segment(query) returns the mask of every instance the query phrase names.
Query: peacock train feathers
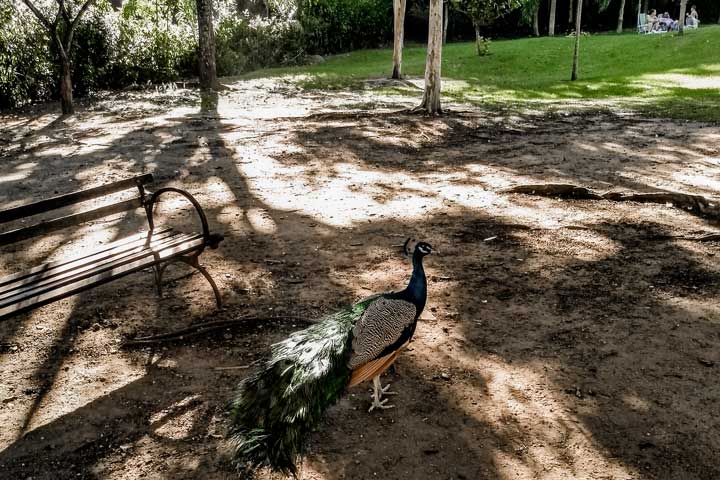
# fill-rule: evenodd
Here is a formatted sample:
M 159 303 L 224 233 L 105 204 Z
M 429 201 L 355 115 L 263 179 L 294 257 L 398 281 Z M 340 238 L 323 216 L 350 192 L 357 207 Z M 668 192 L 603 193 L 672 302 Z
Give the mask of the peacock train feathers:
M 307 435 L 319 424 L 326 409 L 338 400 L 346 388 L 370 379 L 374 382 L 374 401 L 371 408 L 392 408 L 380 397 L 391 393 L 380 385 L 379 377 L 391 364 L 413 335 L 416 323 L 425 305 L 428 288 L 421 259 L 432 252 L 432 247 L 424 242 L 418 242 L 413 251 L 413 274 L 405 290 L 371 296 L 343 310 L 326 316 L 308 328 L 291 334 L 289 338 L 272 346 L 270 357 L 257 372 L 240 383 L 235 399 L 231 402 L 229 434 L 234 448 L 234 462 L 239 470 L 269 467 L 279 472 L 296 474 L 295 460 L 302 453 Z

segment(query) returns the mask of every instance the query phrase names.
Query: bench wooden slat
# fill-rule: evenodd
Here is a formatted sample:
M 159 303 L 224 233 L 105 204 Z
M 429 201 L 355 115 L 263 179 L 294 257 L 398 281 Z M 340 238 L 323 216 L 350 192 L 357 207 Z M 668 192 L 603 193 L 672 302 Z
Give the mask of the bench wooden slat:
M 4 211 L 0 211 L 0 224 L 50 211 L 71 205 L 135 187 L 152 183 L 153 179 L 152 173 L 138 176 L 80 191 L 58 196 L 51 198 L 9 209 Z
M 0 308 L 0 319 L 24 311 L 35 308 L 86 290 L 138 271 L 154 264 L 159 260 L 167 259 L 192 252 L 204 246 L 204 238 L 200 235 L 195 240 L 158 252 L 159 259 L 144 257 L 136 260 L 76 281 L 51 291 L 28 297 L 16 303 L 9 305 Z
M 86 268 L 78 272 L 72 271 L 53 279 L 37 284 L 30 284 L 27 289 L 11 292 L 6 296 L 0 297 L 0 308 L 6 307 L 14 303 L 21 302 L 26 298 L 34 297 L 55 290 L 61 289 L 65 286 L 106 271 L 111 271 L 124 265 L 141 259 L 148 258 L 150 264 L 157 263 L 154 258 L 162 258 L 161 255 L 174 248 L 188 244 L 198 239 L 204 239 L 200 234 L 192 235 L 180 234 L 153 248 L 144 249 L 137 253 Z
M 37 275 L 42 275 L 54 273 L 53 271 L 62 271 L 92 262 L 96 262 L 107 256 L 115 255 L 122 250 L 128 250 L 147 243 L 149 239 L 158 239 L 166 237 L 174 231 L 169 227 L 164 227 L 151 231 L 147 231 L 107 244 L 102 249 L 94 250 L 89 253 L 79 257 L 72 257 L 53 262 L 49 262 L 36 267 L 0 278 L 0 292 L 7 290 L 11 284 L 21 280 L 25 280 Z
M 158 237 L 153 237 L 149 244 L 142 242 L 138 244 L 131 244 L 130 248 L 124 247 L 97 257 L 92 257 L 88 260 L 70 263 L 55 269 L 43 271 L 35 275 L 20 279 L 0 287 L 0 301 L 21 291 L 39 287 L 98 268 L 107 263 L 132 256 L 136 256 L 145 250 L 158 250 L 164 248 L 169 244 L 176 244 L 192 236 L 177 232 L 169 231 Z
M 138 198 L 134 198 L 129 200 L 74 214 L 69 215 L 45 222 L 39 223 L 34 225 L 13 230 L 0 234 L 0 246 L 8 245 L 23 240 L 58 230 L 129 210 L 134 210 L 143 206 L 142 201 Z

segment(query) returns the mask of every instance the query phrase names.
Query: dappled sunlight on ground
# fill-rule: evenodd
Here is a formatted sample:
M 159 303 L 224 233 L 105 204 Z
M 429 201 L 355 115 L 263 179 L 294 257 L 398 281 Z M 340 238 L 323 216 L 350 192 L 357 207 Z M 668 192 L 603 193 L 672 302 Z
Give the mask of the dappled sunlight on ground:
M 304 325 L 297 320 L 265 320 L 269 316 L 315 319 L 345 303 L 378 291 L 400 288 L 409 276 L 409 264 L 399 251 L 407 235 L 429 240 L 440 253 L 427 258 L 430 298 L 415 339 L 386 378 L 398 392 L 395 409 L 369 415 L 367 384 L 350 390 L 313 436 L 300 478 L 330 480 L 357 478 L 563 478 L 714 478 L 718 437 L 707 419 L 717 413 L 719 389 L 704 380 L 717 367 L 717 271 L 714 245 L 670 238 L 714 232 L 714 224 L 666 205 L 559 200 L 504 193 L 505 188 L 524 183 L 571 183 L 603 191 L 676 191 L 718 197 L 720 129 L 714 124 L 664 121 L 621 113 L 535 112 L 511 114 L 449 102 L 451 114 L 435 119 L 402 112 L 415 97 L 346 92 L 336 96 L 301 91 L 286 81 L 235 81 L 214 100 L 183 89 L 158 94 L 128 93 L 126 98 L 105 99 L 60 124 L 43 112 L 14 117 L 1 130 L 0 200 L 10 206 L 150 171 L 157 186 L 174 185 L 192 192 L 204 207 L 213 231 L 225 233 L 220 249 L 200 257 L 221 287 L 227 307 L 217 312 L 206 282 L 179 266 L 168 269 L 165 299 L 156 299 L 148 271 L 0 324 L 0 466 L 15 475 L 115 478 L 226 478 L 232 475 L 223 440 L 223 411 L 234 387 L 274 343 Z M 145 228 L 144 213 L 135 212 L 0 251 L 0 273 L 86 250 Z M 194 323 L 247 318 L 211 335 L 148 348 L 120 349 L 122 338 L 180 329 Z M 185 201 L 169 195 L 158 210 L 163 222 L 188 229 L 197 222 Z

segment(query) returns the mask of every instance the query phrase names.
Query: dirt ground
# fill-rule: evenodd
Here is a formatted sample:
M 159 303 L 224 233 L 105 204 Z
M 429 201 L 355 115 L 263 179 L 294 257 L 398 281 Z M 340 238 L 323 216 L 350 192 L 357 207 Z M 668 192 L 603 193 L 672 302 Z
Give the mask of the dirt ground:
M 353 388 L 331 411 L 311 440 L 301 479 L 720 479 L 720 333 L 718 244 L 680 239 L 717 231 L 715 224 L 669 205 L 560 200 L 503 193 L 504 188 L 522 183 L 567 182 L 603 190 L 672 191 L 715 196 L 720 186 L 720 126 L 643 118 L 620 112 L 509 113 L 452 105 L 450 114 L 437 119 L 397 113 L 418 100 L 400 97 L 375 98 L 371 92 L 305 93 L 281 82 L 235 82 L 216 99 L 189 90 L 113 94 L 81 104 L 77 116 L 59 121 L 53 105 L 0 117 L 0 200 L 5 208 L 150 171 L 159 185 L 177 185 L 194 193 L 207 212 L 212 230 L 226 234 L 221 247 L 200 257 L 220 286 L 226 305 L 219 312 L 203 278 L 179 267 L 169 269 L 164 299 L 156 298 L 150 272 L 141 273 L 0 323 L 0 477 L 18 479 L 126 479 L 237 478 L 229 465 L 223 432 L 224 408 L 237 384 L 274 342 L 303 325 L 300 321 L 247 321 L 206 336 L 150 347 L 122 347 L 124 339 L 169 331 L 204 322 L 245 317 L 296 316 L 310 320 L 370 293 L 403 287 L 411 268 L 397 246 L 409 235 L 429 241 L 440 253 L 427 259 L 430 298 L 412 344 L 386 378 L 398 393 L 394 409 L 368 414 L 370 385 Z M 124 237 L 145 226 L 139 211 L 0 250 L 0 275 Z M 167 203 L 164 220 L 189 228 L 193 217 L 181 201 Z

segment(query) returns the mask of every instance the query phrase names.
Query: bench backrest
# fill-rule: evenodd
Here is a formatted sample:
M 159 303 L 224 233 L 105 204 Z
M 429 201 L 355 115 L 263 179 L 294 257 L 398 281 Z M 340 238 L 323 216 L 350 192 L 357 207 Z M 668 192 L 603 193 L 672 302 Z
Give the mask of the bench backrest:
M 115 193 L 131 189 L 138 189 L 138 197 L 97 208 L 40 222 L 32 225 L 0 233 L 0 246 L 8 245 L 23 240 L 111 215 L 139 208 L 145 206 L 145 194 L 144 185 L 151 183 L 153 179 L 151 173 L 67 194 L 5 210 L 0 212 L 0 224 L 30 217 Z

